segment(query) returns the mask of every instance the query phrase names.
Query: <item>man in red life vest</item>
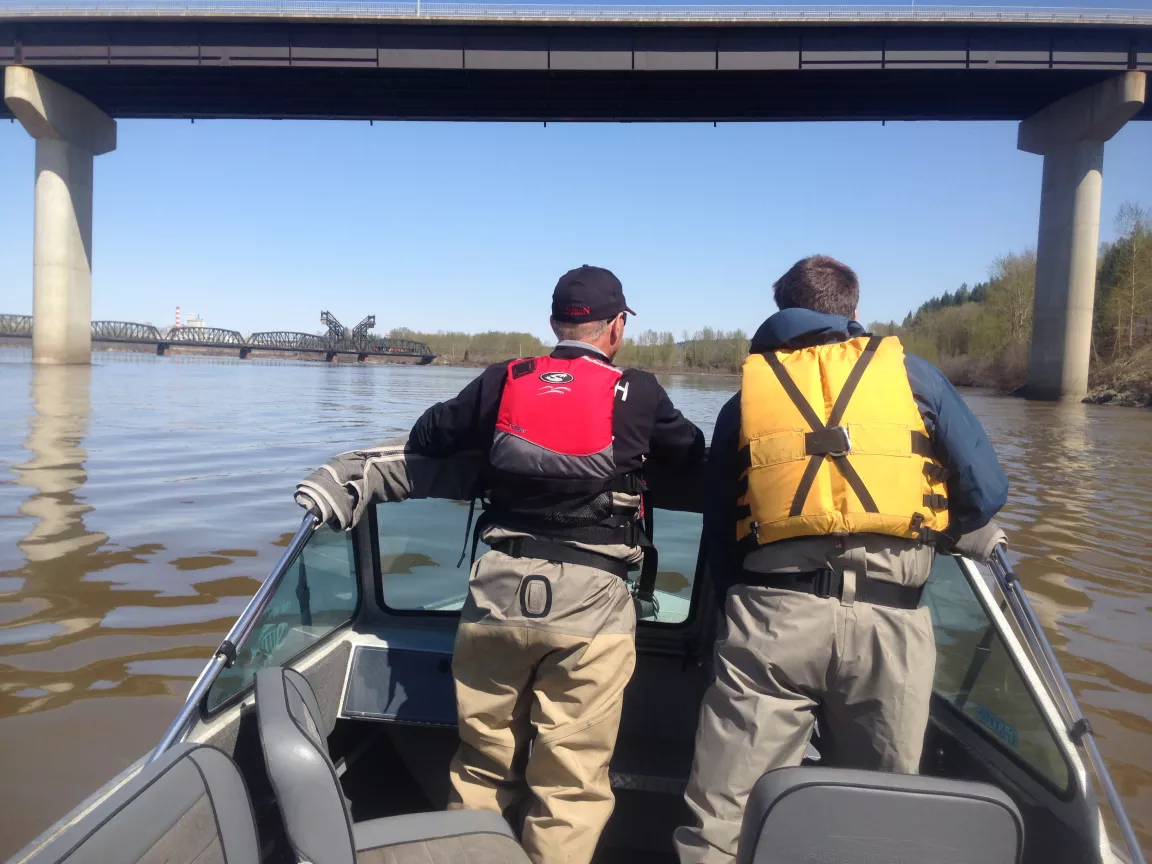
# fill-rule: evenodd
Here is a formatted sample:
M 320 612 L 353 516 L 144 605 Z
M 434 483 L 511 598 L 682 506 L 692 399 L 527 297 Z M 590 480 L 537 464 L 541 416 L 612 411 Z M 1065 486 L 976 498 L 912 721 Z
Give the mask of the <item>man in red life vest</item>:
M 450 807 L 495 810 L 512 818 L 528 794 L 522 844 L 535 864 L 586 864 L 615 805 L 607 771 L 619 728 L 623 693 L 635 666 L 635 612 L 625 576 L 641 562 L 640 487 L 642 463 L 651 458 L 669 470 L 689 470 L 703 458 L 703 433 L 679 413 L 653 374 L 611 365 L 622 344 L 628 310 L 620 282 L 609 270 L 585 265 L 562 276 L 554 290 L 551 325 L 559 341 L 551 355 L 491 365 L 455 398 L 429 408 L 412 429 L 409 448 L 429 457 L 476 449 L 489 454 L 483 483 L 489 503 L 477 531 L 491 550 L 474 563 L 453 656 L 461 745 L 452 763 Z

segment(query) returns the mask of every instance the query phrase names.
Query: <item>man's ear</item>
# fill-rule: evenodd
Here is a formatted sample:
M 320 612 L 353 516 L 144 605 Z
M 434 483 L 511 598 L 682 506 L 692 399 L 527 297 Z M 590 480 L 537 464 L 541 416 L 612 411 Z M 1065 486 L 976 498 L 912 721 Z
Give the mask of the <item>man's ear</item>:
M 623 335 L 625 327 L 623 318 L 619 316 L 612 322 L 613 338 L 614 342 L 622 343 L 623 339 Z

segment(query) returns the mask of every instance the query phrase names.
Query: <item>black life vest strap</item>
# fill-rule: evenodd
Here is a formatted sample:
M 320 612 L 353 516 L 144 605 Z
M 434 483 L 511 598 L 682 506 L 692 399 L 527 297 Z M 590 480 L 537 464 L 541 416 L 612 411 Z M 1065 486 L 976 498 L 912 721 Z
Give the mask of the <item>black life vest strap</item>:
M 868 513 L 878 513 L 878 507 L 859 475 L 849 461 L 846 452 L 832 452 L 828 450 L 829 441 L 838 440 L 840 436 L 831 430 L 838 429 L 853 394 L 884 337 L 872 335 L 852 369 L 834 404 L 827 425 L 820 419 L 774 352 L 768 351 L 763 355 L 787 394 L 813 431 L 806 438 L 806 449 L 811 454 L 790 508 L 790 517 L 802 515 L 804 505 L 820 467 L 826 459 L 831 459 Z

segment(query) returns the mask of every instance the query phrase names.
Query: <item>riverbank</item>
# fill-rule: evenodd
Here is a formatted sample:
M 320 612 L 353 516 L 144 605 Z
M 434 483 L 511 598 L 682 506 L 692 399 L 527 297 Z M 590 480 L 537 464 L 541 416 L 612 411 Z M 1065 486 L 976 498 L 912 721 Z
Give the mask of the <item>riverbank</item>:
M 1090 390 L 1082 401 L 1087 403 L 1125 407 L 1152 407 L 1152 344 L 1116 362 L 1094 364 L 1090 377 Z M 941 358 L 937 365 L 954 386 L 984 389 L 1007 395 L 1023 393 L 1027 380 L 1027 351 L 1021 346 L 1016 349 L 1007 349 L 997 358 L 982 358 L 964 355 Z
M 1152 344 L 1138 351 L 1129 357 L 1103 368 L 1092 380 L 1093 386 L 1083 401 L 1095 404 L 1114 405 L 1124 407 L 1139 407 L 1152 408 Z

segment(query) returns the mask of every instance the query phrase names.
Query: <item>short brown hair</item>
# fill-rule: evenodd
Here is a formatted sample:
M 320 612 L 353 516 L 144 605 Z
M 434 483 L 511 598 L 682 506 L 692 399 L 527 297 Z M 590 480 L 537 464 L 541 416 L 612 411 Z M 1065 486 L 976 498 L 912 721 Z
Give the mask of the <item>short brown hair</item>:
M 774 299 L 779 309 L 800 308 L 852 318 L 856 313 L 859 299 L 859 284 L 857 276 L 851 268 L 828 256 L 817 255 L 802 259 L 792 266 L 774 285 Z

